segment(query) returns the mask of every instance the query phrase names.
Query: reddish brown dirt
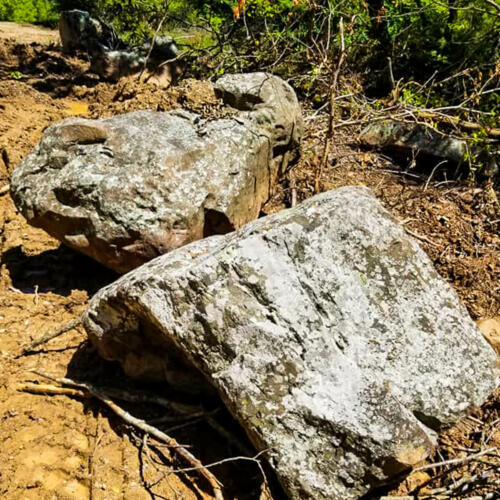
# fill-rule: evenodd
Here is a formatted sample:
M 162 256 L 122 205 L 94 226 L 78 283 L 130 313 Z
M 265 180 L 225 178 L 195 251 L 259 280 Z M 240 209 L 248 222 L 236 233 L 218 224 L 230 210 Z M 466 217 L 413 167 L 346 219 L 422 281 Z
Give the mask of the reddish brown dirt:
M 62 396 L 39 396 L 17 391 L 19 383 L 42 379 L 29 371 L 34 369 L 115 386 L 162 392 L 163 388 L 142 386 L 124 377 L 117 366 L 101 361 L 88 345 L 79 327 L 41 347 L 36 353 L 16 358 L 23 345 L 79 315 L 94 291 L 116 278 L 112 273 L 92 261 L 65 248 L 41 231 L 30 227 L 17 212 L 8 194 L 0 195 L 0 443 L 0 497 L 8 499 L 139 499 L 143 498 L 194 499 L 212 498 L 208 487 L 194 475 L 164 473 L 172 463 L 168 450 L 151 446 L 148 454 L 134 431 L 97 402 Z M 500 241 L 498 234 L 499 204 L 491 185 L 468 187 L 438 180 L 426 184 L 427 175 L 411 171 L 403 175 L 394 164 L 379 155 L 362 151 L 352 141 L 355 131 L 337 133 L 330 160 L 320 178 L 322 191 L 346 184 L 366 184 L 418 239 L 444 278 L 452 284 L 474 319 L 500 315 L 499 285 Z M 144 108 L 169 109 L 181 102 L 190 109 L 216 114 L 217 104 L 207 85 L 190 82 L 166 91 L 132 81 L 109 85 L 88 74 L 85 61 L 63 58 L 57 47 L 32 43 L 34 33 L 15 28 L 15 39 L 3 40 L 0 26 L 0 189 L 21 158 L 37 143 L 45 126 L 70 115 L 103 116 Z M 480 409 L 440 437 L 440 445 L 432 461 L 463 456 L 481 448 L 500 446 L 499 406 L 500 396 L 498 392 Z M 299 201 L 313 194 L 316 168 L 321 154 L 324 124 L 310 119 L 302 158 L 265 209 L 268 213 L 289 206 L 294 182 Z M 170 432 L 205 463 L 240 454 L 232 444 L 214 432 L 204 419 Z M 227 488 L 228 498 L 259 498 L 261 479 L 255 467 L 244 468 L 236 463 L 213 469 Z M 442 467 L 414 474 L 393 487 L 391 494 L 404 494 L 424 484 L 420 492 L 452 483 L 454 477 L 464 477 L 488 465 L 473 462 L 441 476 Z M 128 405 L 127 410 L 143 419 L 165 415 L 158 406 Z M 492 490 L 491 483 L 463 494 L 460 498 Z M 226 415 L 219 416 L 225 427 L 237 432 Z M 164 430 L 175 424 L 163 424 Z

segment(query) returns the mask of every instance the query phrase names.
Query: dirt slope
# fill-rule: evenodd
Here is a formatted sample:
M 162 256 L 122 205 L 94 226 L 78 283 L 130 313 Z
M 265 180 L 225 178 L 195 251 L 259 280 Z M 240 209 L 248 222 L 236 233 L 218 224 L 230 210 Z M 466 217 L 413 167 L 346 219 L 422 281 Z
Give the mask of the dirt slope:
M 62 246 L 42 231 L 29 227 L 16 211 L 8 194 L 0 196 L 0 444 L 0 498 L 10 499 L 140 499 L 144 498 L 191 499 L 211 498 L 209 488 L 193 475 L 165 473 L 170 462 L 168 449 L 151 446 L 146 449 L 139 435 L 95 401 L 74 399 L 64 396 L 40 396 L 17 391 L 19 383 L 42 379 L 29 371 L 34 369 L 83 380 L 93 380 L 115 386 L 162 391 L 127 380 L 117 366 L 101 361 L 87 344 L 79 327 L 30 355 L 15 358 L 23 345 L 79 315 L 94 291 L 115 279 L 114 274 L 88 259 Z M 398 168 L 378 155 L 365 153 L 352 143 L 353 133 L 337 135 L 329 165 L 321 177 L 322 190 L 346 184 L 367 184 L 419 239 L 441 273 L 453 285 L 475 319 L 499 315 L 500 241 L 498 234 L 499 205 L 491 186 L 469 188 L 438 180 L 425 187 L 425 179 L 396 173 Z M 85 61 L 63 58 L 56 45 L 40 45 L 55 41 L 54 34 L 35 28 L 0 24 L 0 189 L 21 158 L 37 143 L 45 126 L 70 115 L 101 116 L 142 108 L 169 109 L 181 101 L 195 109 L 205 108 L 192 96 L 204 94 L 194 83 L 164 92 L 132 82 L 108 85 L 87 74 Z M 459 456 L 481 447 L 500 446 L 499 393 L 481 409 L 443 436 L 436 460 Z M 321 149 L 321 119 L 310 119 L 303 157 L 290 178 L 284 181 L 267 207 L 268 213 L 289 206 L 293 187 L 299 200 L 312 195 L 317 164 Z M 213 431 L 204 418 L 170 432 L 181 442 L 192 446 L 192 452 L 205 463 L 240 454 L 233 444 Z M 258 498 L 261 482 L 258 469 L 234 464 L 213 469 L 227 488 L 228 498 Z M 404 493 L 437 475 L 438 469 L 398 484 L 392 492 Z M 141 418 L 166 416 L 159 407 L 130 404 L 127 408 Z M 481 465 L 472 463 L 454 473 L 461 477 Z M 233 425 L 221 411 L 217 420 L 231 431 Z M 428 487 L 446 484 L 447 478 L 433 480 Z M 169 422 L 160 425 L 166 430 L 177 424 Z M 493 491 L 488 483 L 481 491 Z M 202 99 L 210 105 L 209 94 Z

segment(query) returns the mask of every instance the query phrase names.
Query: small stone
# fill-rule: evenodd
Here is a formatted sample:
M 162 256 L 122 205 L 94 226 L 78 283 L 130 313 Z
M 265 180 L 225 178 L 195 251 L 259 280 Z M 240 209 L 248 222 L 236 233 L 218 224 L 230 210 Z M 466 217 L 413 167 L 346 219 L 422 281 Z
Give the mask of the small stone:
M 496 317 L 479 320 L 477 323 L 479 329 L 485 338 L 493 348 L 498 355 L 500 355 L 500 317 Z

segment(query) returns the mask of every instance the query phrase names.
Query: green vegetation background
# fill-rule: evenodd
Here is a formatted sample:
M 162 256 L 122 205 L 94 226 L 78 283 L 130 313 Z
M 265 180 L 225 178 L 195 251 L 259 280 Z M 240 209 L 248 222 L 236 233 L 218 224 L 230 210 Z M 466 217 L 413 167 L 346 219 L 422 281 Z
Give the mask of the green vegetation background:
M 0 20 L 35 23 L 56 27 L 59 11 L 76 8 L 84 10 L 112 24 L 121 37 L 132 43 L 140 42 L 154 33 L 161 19 L 165 30 L 198 51 L 198 59 L 192 58 L 191 74 L 195 76 L 216 76 L 225 72 L 267 69 L 290 80 L 302 94 L 318 102 L 324 102 L 326 77 L 338 58 L 340 39 L 338 32 L 339 22 L 343 19 L 347 66 L 370 95 L 380 97 L 390 94 L 391 84 L 388 77 L 388 58 L 393 71 L 391 88 L 398 81 L 398 98 L 412 105 L 425 107 L 456 106 L 465 101 L 468 109 L 474 107 L 487 116 L 476 113 L 475 119 L 496 120 L 500 111 L 500 93 L 493 90 L 500 75 L 500 3 L 496 0 L 245 0 L 98 0 L 0 0 Z M 431 93 L 423 90 L 431 80 L 433 84 Z M 199 55 L 210 50 L 210 57 L 200 59 Z

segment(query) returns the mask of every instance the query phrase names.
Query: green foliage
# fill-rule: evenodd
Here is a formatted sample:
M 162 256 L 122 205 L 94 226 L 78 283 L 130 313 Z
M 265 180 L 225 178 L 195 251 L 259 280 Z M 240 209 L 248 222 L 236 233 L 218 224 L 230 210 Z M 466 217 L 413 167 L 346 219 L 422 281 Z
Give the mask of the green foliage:
M 58 18 L 58 12 L 55 0 L 0 0 L 0 21 L 9 21 L 21 23 L 38 23 L 50 26 L 54 26 L 57 22 Z
M 22 79 L 25 75 L 18 71 L 11 71 L 13 72 L 9 72 L 10 79 L 11 78 L 15 80 L 19 80 Z

